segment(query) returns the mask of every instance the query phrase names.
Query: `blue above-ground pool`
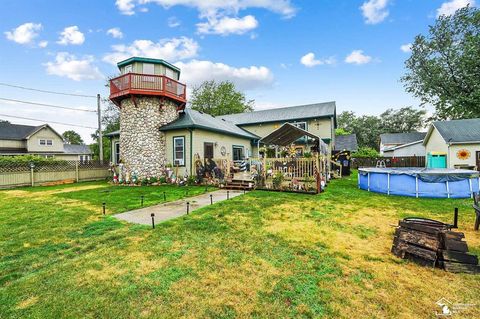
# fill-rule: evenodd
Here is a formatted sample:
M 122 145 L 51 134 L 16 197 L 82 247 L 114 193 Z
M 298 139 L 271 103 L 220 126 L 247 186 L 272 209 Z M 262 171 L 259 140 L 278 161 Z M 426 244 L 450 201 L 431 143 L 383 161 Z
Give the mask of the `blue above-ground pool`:
M 480 180 L 478 171 L 459 169 L 440 169 L 418 168 L 358 168 L 358 185 L 360 189 L 391 195 L 418 197 L 445 198 L 469 198 L 474 193 L 480 192 Z

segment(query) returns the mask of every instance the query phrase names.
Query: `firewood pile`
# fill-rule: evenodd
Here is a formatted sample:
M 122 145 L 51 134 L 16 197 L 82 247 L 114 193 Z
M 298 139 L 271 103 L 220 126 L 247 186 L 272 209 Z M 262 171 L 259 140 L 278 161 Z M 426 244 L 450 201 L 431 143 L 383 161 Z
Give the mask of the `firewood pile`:
M 395 232 L 392 249 L 392 253 L 398 257 L 410 260 L 422 265 L 427 266 L 438 267 L 447 271 L 457 273 L 480 273 L 480 269 L 477 256 L 468 253 L 468 247 L 463 233 L 452 231 L 453 225 L 446 224 L 434 220 L 418 218 L 404 218 L 406 219 L 400 220 Z

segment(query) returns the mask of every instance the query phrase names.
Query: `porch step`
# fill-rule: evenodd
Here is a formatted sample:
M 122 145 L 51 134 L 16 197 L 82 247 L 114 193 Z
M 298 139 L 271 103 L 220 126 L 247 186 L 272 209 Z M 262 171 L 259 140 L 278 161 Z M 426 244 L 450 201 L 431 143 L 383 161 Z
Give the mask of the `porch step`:
M 251 181 L 234 179 L 230 181 L 227 181 L 225 188 L 228 189 L 237 189 L 244 190 L 242 189 L 249 190 L 251 189 L 254 188 L 249 186 L 251 185 L 253 186 L 253 182 Z

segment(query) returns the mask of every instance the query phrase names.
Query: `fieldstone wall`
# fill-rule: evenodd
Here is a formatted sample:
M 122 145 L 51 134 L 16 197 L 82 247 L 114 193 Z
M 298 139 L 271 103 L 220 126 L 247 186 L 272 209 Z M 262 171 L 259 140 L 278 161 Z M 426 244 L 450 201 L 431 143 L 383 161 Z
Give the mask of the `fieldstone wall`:
M 166 147 L 165 134 L 158 129 L 178 118 L 178 114 L 175 103 L 169 100 L 156 97 L 141 97 L 136 99 L 136 107 L 131 99 L 125 99 L 121 101 L 120 120 L 120 139 L 121 159 L 127 171 L 131 174 L 135 174 L 140 178 L 160 176 L 166 163 Z

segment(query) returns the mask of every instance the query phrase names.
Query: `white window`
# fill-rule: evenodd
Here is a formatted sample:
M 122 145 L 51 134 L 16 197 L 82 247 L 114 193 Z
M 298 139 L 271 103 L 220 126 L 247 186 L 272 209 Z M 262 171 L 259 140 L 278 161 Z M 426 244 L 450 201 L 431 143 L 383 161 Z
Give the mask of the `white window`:
M 151 75 L 155 74 L 154 70 L 155 68 L 154 64 L 147 63 L 143 63 L 143 74 L 151 74 Z
M 174 162 L 174 166 L 184 166 L 185 164 L 185 138 L 183 137 L 174 137 L 173 139 L 174 149 L 173 158 Z
M 123 74 L 132 73 L 132 66 L 131 64 L 126 66 L 123 68 Z
M 114 164 L 119 164 L 120 162 L 120 143 L 118 142 L 116 142 L 114 146 Z
M 45 155 L 45 158 L 48 159 L 52 159 L 56 156 L 52 155 Z
M 166 68 L 166 70 L 165 75 L 170 78 L 175 80 L 175 75 L 174 71 L 168 68 Z
M 44 146 L 52 146 L 53 144 L 53 140 L 49 139 L 39 139 L 39 145 Z
M 293 122 L 295 123 L 290 123 L 293 125 L 301 129 L 306 130 L 307 130 L 307 123 L 305 122 Z
M 79 155 L 79 159 L 81 163 L 86 163 L 90 161 L 90 155 Z

